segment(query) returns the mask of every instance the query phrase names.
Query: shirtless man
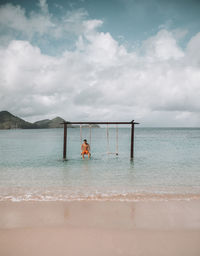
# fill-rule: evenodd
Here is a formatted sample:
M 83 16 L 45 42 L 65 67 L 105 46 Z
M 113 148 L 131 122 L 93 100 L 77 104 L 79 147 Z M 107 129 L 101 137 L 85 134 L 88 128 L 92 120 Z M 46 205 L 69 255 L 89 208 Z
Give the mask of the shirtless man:
M 90 145 L 88 144 L 86 139 L 84 139 L 84 142 L 81 147 L 81 152 L 82 150 L 81 154 L 83 159 L 84 159 L 84 155 L 88 155 L 88 158 L 90 158 L 91 154 L 89 151 L 90 151 Z

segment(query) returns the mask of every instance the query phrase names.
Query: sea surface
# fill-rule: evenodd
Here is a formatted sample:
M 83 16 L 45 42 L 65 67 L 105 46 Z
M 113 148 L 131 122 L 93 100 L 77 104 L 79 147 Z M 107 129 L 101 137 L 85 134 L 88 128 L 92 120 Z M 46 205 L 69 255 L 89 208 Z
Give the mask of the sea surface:
M 109 149 L 106 133 L 106 128 L 92 128 L 92 134 L 90 142 L 89 128 L 82 128 L 82 138 L 88 139 L 91 144 L 92 159 L 88 159 L 82 160 L 80 154 L 80 129 L 71 127 L 68 131 L 67 154 L 67 161 L 62 161 L 63 147 L 63 129 L 14 130 L 0 130 L 0 200 L 10 200 L 14 201 L 29 200 L 140 200 L 153 199 L 151 200 L 183 199 L 200 198 L 200 128 L 135 128 L 135 143 L 134 158 L 132 162 L 130 159 L 130 128 L 118 128 L 118 145 L 119 153 L 117 157 L 116 153 L 116 128 L 109 128 Z M 108 155 L 108 151 L 112 153 Z

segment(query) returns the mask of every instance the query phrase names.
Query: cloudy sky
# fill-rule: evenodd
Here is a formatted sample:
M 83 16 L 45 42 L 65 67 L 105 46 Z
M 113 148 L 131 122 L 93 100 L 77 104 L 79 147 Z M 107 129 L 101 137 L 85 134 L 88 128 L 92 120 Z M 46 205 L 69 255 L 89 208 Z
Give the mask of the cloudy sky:
M 0 0 L 0 110 L 7 110 L 27 120 L 32 121 L 59 116 L 71 121 L 86 120 L 118 120 L 125 121 L 134 119 L 144 126 L 200 126 L 200 0 L 53 0 L 41 0 L 37 1 L 17 0 Z

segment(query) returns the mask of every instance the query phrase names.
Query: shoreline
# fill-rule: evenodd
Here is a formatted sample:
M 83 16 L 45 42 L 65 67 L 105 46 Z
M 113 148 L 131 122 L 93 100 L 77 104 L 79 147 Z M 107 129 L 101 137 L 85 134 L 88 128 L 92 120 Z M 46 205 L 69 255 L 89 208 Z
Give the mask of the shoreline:
M 200 256 L 200 245 L 199 241 L 200 233 L 200 220 L 199 216 L 200 208 L 200 200 L 181 200 L 179 201 L 169 200 L 167 201 L 140 201 L 136 202 L 106 201 L 75 201 L 71 202 L 53 201 L 46 201 L 12 202 L 8 201 L 0 202 L 0 255 L 7 256 L 16 256 L 35 255 L 39 256 L 52 255 L 85 255 L 89 256 L 98 255 L 106 255 L 113 256 L 117 255 L 154 256 L 158 255 L 161 256 Z
M 38 195 L 35 193 L 29 192 L 25 194 L 11 195 L 0 195 L 0 202 L 77 202 L 96 202 L 94 201 L 101 202 L 131 202 L 162 201 L 183 201 L 200 200 L 200 193 L 143 193 L 137 193 L 111 194 L 107 194 L 95 193 L 87 196 L 83 194 L 76 195 L 76 194 L 72 195 L 64 194 L 58 195 L 60 194 L 50 194 L 46 193 Z

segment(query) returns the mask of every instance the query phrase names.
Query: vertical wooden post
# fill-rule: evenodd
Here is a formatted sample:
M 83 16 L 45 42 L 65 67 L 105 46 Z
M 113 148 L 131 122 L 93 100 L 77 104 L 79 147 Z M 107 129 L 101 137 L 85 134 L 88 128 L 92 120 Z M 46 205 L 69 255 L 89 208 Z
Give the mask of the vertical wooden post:
M 63 160 L 66 160 L 67 146 L 67 123 L 64 123 L 64 134 L 63 149 Z
M 131 125 L 131 150 L 130 155 L 131 161 L 133 159 L 134 155 L 134 120 L 132 120 Z

